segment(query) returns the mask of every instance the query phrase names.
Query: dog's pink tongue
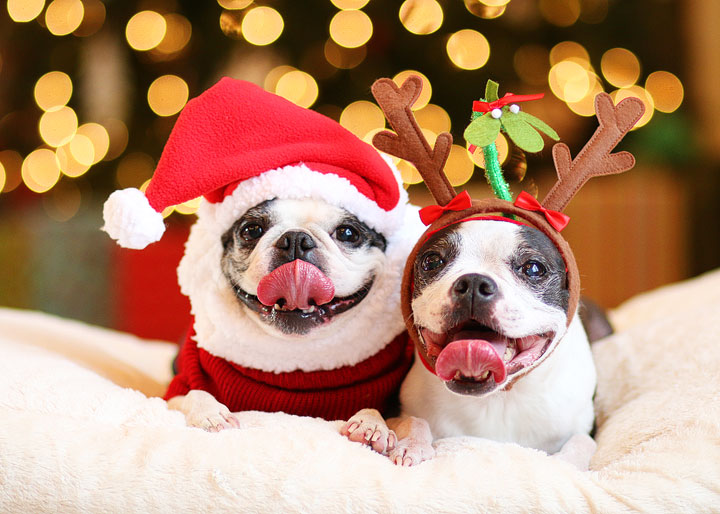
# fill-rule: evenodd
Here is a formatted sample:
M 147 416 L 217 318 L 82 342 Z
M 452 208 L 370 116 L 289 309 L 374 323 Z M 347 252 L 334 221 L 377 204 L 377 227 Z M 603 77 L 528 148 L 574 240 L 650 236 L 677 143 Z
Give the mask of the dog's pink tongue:
M 305 261 L 298 259 L 280 266 L 267 275 L 259 282 L 257 290 L 257 297 L 262 304 L 269 306 L 275 305 L 281 299 L 285 300 L 284 307 L 289 310 L 310 308 L 312 302 L 317 305 L 321 305 L 330 301 L 334 296 L 334 286 L 331 280 L 315 266 Z
M 450 343 L 439 353 L 435 366 L 435 370 L 438 377 L 445 381 L 452 380 L 458 371 L 465 377 L 473 377 L 477 378 L 487 371 L 491 372 L 496 383 L 502 382 L 506 377 L 507 373 L 504 362 L 492 345 L 488 341 L 475 339 L 461 339 Z

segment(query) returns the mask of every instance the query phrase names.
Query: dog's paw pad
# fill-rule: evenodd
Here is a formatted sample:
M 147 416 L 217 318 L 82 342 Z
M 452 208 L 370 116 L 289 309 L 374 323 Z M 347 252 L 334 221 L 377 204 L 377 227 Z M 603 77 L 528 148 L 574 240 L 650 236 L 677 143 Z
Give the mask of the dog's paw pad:
M 435 456 L 435 451 L 432 445 L 407 438 L 399 441 L 394 449 L 388 453 L 388 458 L 396 465 L 406 467 L 413 466 L 430 459 Z
M 226 429 L 240 428 L 240 423 L 237 417 L 230 413 L 221 412 L 208 416 L 192 425 L 210 432 L 219 432 Z
M 360 443 L 370 447 L 377 452 L 383 454 L 394 448 L 397 441 L 395 433 L 389 429 L 382 418 L 374 416 L 365 417 L 361 415 L 357 414 L 345 423 L 341 429 L 341 433 L 351 441 Z

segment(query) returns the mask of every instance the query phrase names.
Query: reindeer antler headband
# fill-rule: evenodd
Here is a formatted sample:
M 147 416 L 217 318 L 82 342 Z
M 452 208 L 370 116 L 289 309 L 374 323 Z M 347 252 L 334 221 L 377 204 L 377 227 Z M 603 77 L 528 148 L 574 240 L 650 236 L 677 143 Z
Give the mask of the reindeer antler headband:
M 395 132 L 384 131 L 374 135 L 373 144 L 379 150 L 404 159 L 415 165 L 437 204 L 429 218 L 429 227 L 410 253 L 403 277 L 401 304 L 406 325 L 413 340 L 418 344 L 418 336 L 411 317 L 413 264 L 427 235 L 443 227 L 480 214 L 501 213 L 515 215 L 542 232 L 556 245 L 566 264 L 569 295 L 568 326 L 578 306 L 580 286 L 577 265 L 569 245 L 560 233 L 569 219 L 561 212 L 588 179 L 595 176 L 619 173 L 632 169 L 636 161 L 629 152 L 610 153 L 644 113 L 644 104 L 638 98 L 627 98 L 615 106 L 607 93 L 599 93 L 595 99 L 596 115 L 600 125 L 589 141 L 573 160 L 565 143 L 554 144 L 552 152 L 558 180 L 541 203 L 523 191 L 513 203 L 495 198 L 472 200 L 466 192 L 457 194 L 443 171 L 452 143 L 452 136 L 446 132 L 439 134 L 433 148 L 425 139 L 410 108 L 421 93 L 422 78 L 410 75 L 400 87 L 388 78 L 378 79 L 372 86 L 372 93 Z

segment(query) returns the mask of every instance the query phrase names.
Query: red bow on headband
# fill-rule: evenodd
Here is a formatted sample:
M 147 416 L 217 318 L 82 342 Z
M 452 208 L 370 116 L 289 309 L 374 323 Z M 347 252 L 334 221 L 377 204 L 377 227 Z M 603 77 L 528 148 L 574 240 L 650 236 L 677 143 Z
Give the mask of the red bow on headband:
M 452 199 L 449 203 L 444 206 L 434 205 L 428 206 L 420 209 L 419 213 L 421 220 L 426 226 L 431 224 L 438 219 L 439 219 L 442 214 L 449 211 L 460 211 L 472 207 L 472 201 L 467 191 L 463 191 Z
M 567 225 L 570 219 L 570 217 L 563 213 L 547 209 L 540 204 L 538 200 L 531 195 L 524 191 L 522 191 L 515 200 L 514 205 L 523 209 L 534 211 L 539 211 L 543 213 L 549 224 L 559 232 L 563 230 Z
M 502 108 L 503 106 L 519 102 L 522 102 L 540 99 L 544 97 L 544 94 L 520 95 L 515 95 L 511 93 L 507 93 L 503 97 L 491 102 L 477 101 L 473 101 L 473 111 L 478 112 L 487 113 L 497 108 Z

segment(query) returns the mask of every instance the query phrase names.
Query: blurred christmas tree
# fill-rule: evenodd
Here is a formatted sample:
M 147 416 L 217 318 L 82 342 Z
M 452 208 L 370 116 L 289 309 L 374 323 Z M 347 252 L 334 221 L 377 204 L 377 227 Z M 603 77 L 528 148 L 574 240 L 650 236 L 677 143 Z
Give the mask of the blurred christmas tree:
M 386 122 L 370 94 L 370 86 L 378 77 L 389 76 L 400 82 L 411 71 L 424 77 L 424 95 L 415 103 L 416 116 L 430 142 L 440 131 L 451 131 L 456 139 L 446 168 L 453 186 L 473 181 L 483 182 L 481 149 L 470 154 L 462 137 L 473 101 L 481 98 L 487 78 L 503 83 L 503 89 L 518 94 L 545 93 L 545 98 L 527 106 L 527 111 L 548 122 L 569 145 L 580 144 L 593 129 L 593 96 L 603 89 L 619 99 L 630 94 L 640 97 L 649 107 L 640 127 L 659 113 L 672 113 L 683 104 L 683 85 L 678 76 L 682 50 L 676 28 L 680 3 L 661 0 L 348 0 L 204 0 L 7 0 L 0 10 L 0 259 L 11 265 L 0 266 L 0 304 L 37 307 L 82 318 L 64 307 L 76 291 L 53 297 L 45 283 L 80 266 L 100 287 L 85 309 L 103 310 L 107 300 L 102 291 L 112 284 L 97 234 L 102 201 L 116 188 L 139 187 L 149 180 L 177 114 L 188 101 L 225 75 L 252 81 L 294 102 L 331 116 L 367 142 Z M 199 201 L 192 201 L 164 212 L 174 224 L 187 224 Z M 407 185 L 421 181 L 409 163 L 398 162 Z M 43 241 L 74 242 L 52 256 Z M 508 144 L 501 133 L 496 142 L 501 162 L 508 156 Z M 33 299 L 22 299 L 33 280 L 42 281 Z M 548 167 L 547 154 L 537 161 Z M 101 322 L 101 315 L 84 317 Z
M 615 91 L 618 96 L 637 95 L 648 104 L 647 123 L 655 111 L 672 112 L 683 100 L 682 82 L 671 71 L 656 69 L 676 60 L 678 45 L 666 28 L 672 26 L 673 8 L 664 1 L 624 2 L 605 0 L 470 0 L 460 1 L 408 0 L 404 2 L 356 0 L 299 2 L 291 0 L 257 3 L 247 0 L 192 1 L 8 0 L 6 12 L 0 13 L 0 179 L 4 184 L 0 210 L 28 190 L 41 195 L 47 214 L 57 220 L 69 219 L 95 196 L 102 198 L 115 187 L 139 186 L 149 179 L 174 120 L 188 98 L 197 95 L 224 74 L 252 81 L 299 104 L 327 113 L 364 139 L 385 125 L 369 94 L 369 85 L 380 76 L 404 77 L 411 69 L 424 75 L 426 94 L 417 104 L 419 121 L 432 138 L 438 131 L 453 130 L 456 142 L 448 167 L 452 182 L 458 186 L 473 177 L 473 163 L 482 164 L 482 156 L 467 153 L 461 134 L 471 100 L 479 98 L 487 77 L 502 82 L 511 92 L 552 92 L 534 108 L 567 140 L 578 124 L 578 115 L 592 116 L 592 99 L 599 90 Z M 407 184 L 420 180 L 409 164 L 400 163 Z M 177 207 L 179 213 L 192 213 L 197 203 Z M 507 145 L 502 137 L 498 144 L 502 154 Z M 34 195 L 24 201 L 39 201 Z

